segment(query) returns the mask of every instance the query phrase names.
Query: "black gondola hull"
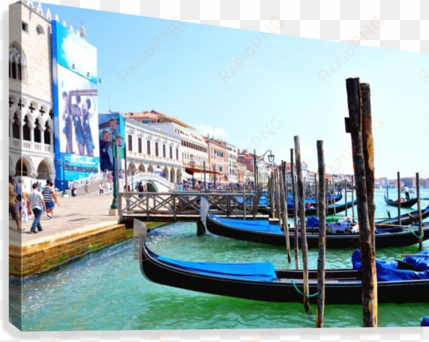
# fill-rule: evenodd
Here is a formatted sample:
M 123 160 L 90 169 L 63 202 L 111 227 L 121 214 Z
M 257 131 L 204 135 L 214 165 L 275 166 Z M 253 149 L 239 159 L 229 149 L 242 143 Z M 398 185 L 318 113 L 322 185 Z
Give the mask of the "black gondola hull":
M 303 271 L 278 271 L 284 281 L 273 282 L 247 281 L 203 275 L 178 268 L 160 262 L 155 254 L 148 250 L 143 243 L 142 256 L 140 264 L 143 275 L 149 280 L 158 284 L 204 293 L 244 299 L 271 302 L 289 302 L 302 303 L 303 298 L 294 287 L 290 280 L 295 278 L 298 288 L 302 289 L 301 280 Z M 326 270 L 325 303 L 329 305 L 333 304 L 360 305 L 362 296 L 361 283 L 359 279 L 359 272 L 351 270 Z M 429 292 L 429 281 L 423 280 L 401 282 L 387 282 L 378 284 L 378 303 L 404 303 L 429 302 L 429 296 L 421 296 Z M 310 279 L 315 279 L 309 283 L 310 294 L 317 293 L 316 271 L 310 271 Z M 317 296 L 309 298 L 311 303 L 315 305 Z
M 418 199 L 416 198 L 415 198 L 409 201 L 401 202 L 400 204 L 402 209 L 403 208 L 410 208 L 417 203 Z M 398 207 L 398 202 L 396 202 L 387 198 L 388 197 L 384 196 L 384 200 L 387 205 L 394 207 Z
M 282 246 L 286 246 L 286 238 L 284 234 L 269 233 L 257 231 L 240 229 L 224 225 L 207 216 L 206 224 L 208 231 L 212 234 L 229 238 L 256 243 L 260 243 L 269 245 Z M 402 247 L 416 244 L 419 240 L 410 232 L 402 232 L 398 233 L 394 233 L 376 234 L 376 248 Z M 326 248 L 359 248 L 359 234 L 335 234 L 330 235 L 326 235 Z M 319 237 L 318 233 L 307 232 L 307 243 L 309 248 L 318 248 L 319 241 Z M 423 228 L 424 235 L 423 240 L 429 240 L 429 224 Z M 289 236 L 291 246 L 293 246 L 295 239 L 294 234 L 290 233 Z M 301 240 L 298 235 L 300 245 Z

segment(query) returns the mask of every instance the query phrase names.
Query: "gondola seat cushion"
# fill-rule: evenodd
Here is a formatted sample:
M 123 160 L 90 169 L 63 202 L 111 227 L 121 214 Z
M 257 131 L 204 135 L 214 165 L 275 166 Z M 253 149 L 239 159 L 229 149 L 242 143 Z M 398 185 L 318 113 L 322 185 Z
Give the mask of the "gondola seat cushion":
M 398 262 L 396 261 L 382 261 L 376 260 L 377 281 L 381 282 L 386 281 L 393 281 L 416 280 L 424 280 L 429 279 L 429 270 L 421 272 L 417 272 L 409 270 L 397 270 Z M 361 251 L 358 249 L 353 252 L 352 258 L 353 270 L 361 270 Z
M 172 259 L 165 257 L 159 256 L 158 260 L 170 265 L 189 271 L 192 271 L 201 274 L 217 277 L 221 277 L 245 280 L 262 281 L 271 282 L 277 278 L 275 267 L 271 262 L 251 263 L 219 263 L 199 262 L 185 261 Z

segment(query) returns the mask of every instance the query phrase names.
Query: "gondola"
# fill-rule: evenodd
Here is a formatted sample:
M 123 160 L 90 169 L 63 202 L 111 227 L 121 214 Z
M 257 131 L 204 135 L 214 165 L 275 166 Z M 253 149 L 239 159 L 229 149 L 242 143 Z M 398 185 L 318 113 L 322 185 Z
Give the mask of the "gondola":
M 347 206 L 347 209 L 351 209 L 352 205 L 356 205 L 357 204 L 357 200 L 353 201 L 355 202 L 350 201 L 345 204 L 338 205 L 338 204 L 328 206 L 327 209 L 327 215 L 332 215 L 345 211 Z M 317 215 L 317 210 L 318 209 L 313 206 L 310 207 L 312 208 L 305 208 L 305 214 L 306 216 L 310 216 Z M 271 213 L 271 209 L 272 208 L 268 207 L 267 208 L 261 209 L 258 208 L 258 212 L 259 212 L 263 214 L 269 214 Z M 290 208 L 288 204 L 288 215 L 289 217 L 293 217 L 293 208 Z
M 279 225 L 271 224 L 266 221 L 247 221 L 237 220 L 219 217 L 212 214 L 207 214 L 205 225 L 208 231 L 213 234 L 234 239 L 277 246 L 286 246 L 285 236 Z M 376 248 L 402 247 L 416 244 L 419 240 L 416 236 L 417 232 L 409 227 L 399 226 L 395 227 L 389 226 L 379 227 L 376 231 Z M 326 248 L 359 248 L 359 234 L 354 232 L 339 234 L 326 234 Z M 307 233 L 307 242 L 309 248 L 318 248 L 319 240 L 318 232 L 309 230 Z M 429 223 L 424 223 L 423 228 L 423 240 L 429 239 Z M 289 237 L 291 246 L 294 246 L 294 233 L 290 232 Z
M 417 210 L 401 215 L 401 225 L 409 225 L 418 222 L 418 210 Z M 376 224 L 392 224 L 394 225 L 399 224 L 398 216 L 393 218 L 385 219 L 384 220 L 376 221 Z M 423 220 L 429 217 L 429 204 L 426 208 L 421 210 L 422 217 L 422 221 Z
M 418 199 L 416 198 L 406 201 L 400 203 L 401 208 L 410 208 L 417 203 Z M 384 196 L 384 200 L 387 205 L 395 207 L 398 207 L 398 202 L 391 199 L 387 198 L 387 196 Z
M 332 203 L 332 201 L 335 203 L 340 201 L 343 198 L 341 193 L 334 197 L 328 196 L 328 200 L 327 201 L 328 203 Z M 314 199 L 305 199 L 305 204 L 309 204 L 308 203 L 315 205 L 316 204 L 316 200 Z M 288 196 L 288 205 L 292 205 L 292 210 L 293 208 L 293 198 L 292 196 Z
M 168 286 L 205 293 L 245 299 L 272 302 L 289 302 L 302 303 L 303 297 L 298 291 L 302 288 L 302 270 L 277 270 L 271 262 L 247 263 L 211 263 L 176 260 L 157 255 L 148 248 L 145 242 L 147 233 L 144 224 L 138 220 L 134 220 L 134 231 L 138 238 L 139 248 L 138 252 L 141 271 L 145 278 L 155 283 Z M 378 281 L 378 303 L 404 303 L 429 302 L 429 279 L 422 279 L 427 272 L 417 272 L 415 267 L 399 261 L 394 267 L 408 270 L 412 280 L 391 277 L 395 280 Z M 325 304 L 361 304 L 362 296 L 360 269 L 331 270 L 325 270 Z M 317 271 L 309 271 L 309 285 L 310 295 L 317 292 Z M 316 303 L 317 295 L 309 298 L 311 303 Z M 360 260 L 360 255 L 355 256 L 358 250 L 353 253 L 353 258 Z

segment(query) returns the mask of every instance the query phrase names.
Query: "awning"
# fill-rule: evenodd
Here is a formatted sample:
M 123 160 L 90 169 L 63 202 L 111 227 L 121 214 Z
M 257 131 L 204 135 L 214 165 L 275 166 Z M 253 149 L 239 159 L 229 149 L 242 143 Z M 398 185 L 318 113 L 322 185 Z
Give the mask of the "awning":
M 206 174 L 210 174 L 223 175 L 223 173 L 214 171 L 206 170 L 205 171 L 201 169 L 193 168 L 185 168 L 185 172 L 191 175 L 193 175 L 195 173 L 202 173 L 203 175 L 204 171 Z

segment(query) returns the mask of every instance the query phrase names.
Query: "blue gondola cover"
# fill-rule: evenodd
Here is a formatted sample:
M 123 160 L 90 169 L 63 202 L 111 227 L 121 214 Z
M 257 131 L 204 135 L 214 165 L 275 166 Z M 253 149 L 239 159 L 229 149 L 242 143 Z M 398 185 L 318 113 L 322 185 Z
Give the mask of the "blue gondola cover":
M 421 322 L 421 326 L 424 327 L 429 327 L 429 316 L 427 316 L 423 318 Z
M 395 261 L 382 261 L 376 260 L 377 280 L 378 282 L 387 281 L 393 281 L 414 280 L 418 280 L 429 279 L 429 270 L 424 271 L 420 272 L 416 272 L 408 270 L 398 270 L 397 267 L 398 263 Z M 357 270 L 361 270 L 361 253 L 358 249 L 353 252 L 352 259 L 353 269 Z
M 429 269 L 429 257 L 424 257 L 408 256 L 403 259 L 403 262 L 410 264 L 424 271 Z M 428 255 L 429 255 L 429 250 L 425 250 L 418 253 L 415 254 Z
M 170 265 L 178 267 L 187 270 L 196 272 L 202 274 L 218 277 L 222 277 L 246 280 L 262 281 L 271 282 L 277 278 L 277 277 L 274 265 L 270 262 L 252 263 L 216 263 L 200 262 L 182 261 L 160 256 L 158 260 Z
M 271 224 L 266 220 L 244 220 L 230 219 L 216 216 L 212 214 L 209 214 L 211 218 L 227 226 L 239 229 L 255 231 L 264 232 L 268 233 L 283 234 L 281 229 L 278 224 Z

